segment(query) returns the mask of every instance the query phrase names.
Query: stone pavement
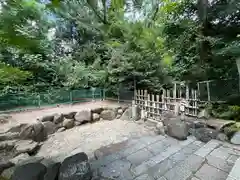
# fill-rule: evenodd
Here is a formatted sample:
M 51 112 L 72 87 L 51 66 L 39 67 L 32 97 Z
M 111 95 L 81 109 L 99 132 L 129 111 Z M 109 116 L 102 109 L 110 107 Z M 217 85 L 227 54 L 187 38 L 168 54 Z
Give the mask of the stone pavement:
M 223 144 L 219 141 L 213 140 L 205 144 L 197 140 L 193 137 L 188 137 L 188 139 L 184 141 L 178 141 L 170 137 L 165 137 L 160 135 L 158 136 L 147 136 L 137 139 L 133 139 L 117 144 L 111 146 L 114 152 L 110 150 L 106 153 L 102 152 L 96 154 L 100 155 L 99 159 L 91 162 L 92 169 L 94 170 L 94 175 L 96 180 L 172 180 L 226 180 L 234 164 L 240 156 L 239 148 L 234 147 L 229 144 Z

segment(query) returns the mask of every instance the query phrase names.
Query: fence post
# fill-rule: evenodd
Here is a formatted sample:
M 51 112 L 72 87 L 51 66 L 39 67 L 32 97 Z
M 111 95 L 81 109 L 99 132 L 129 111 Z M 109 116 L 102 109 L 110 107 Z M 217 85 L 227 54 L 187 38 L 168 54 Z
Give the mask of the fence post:
M 209 103 L 211 101 L 210 94 L 209 81 L 207 81 L 207 86 L 208 98 Z
M 73 103 L 73 99 L 72 92 L 70 89 L 70 95 L 69 93 L 70 98 L 70 102 Z
M 40 109 L 41 103 L 40 94 L 38 94 L 38 105 Z
M 179 110 L 178 106 L 177 99 L 176 100 L 177 96 L 177 85 L 178 84 L 174 83 L 173 95 L 174 101 L 174 114 L 177 115 L 178 113 L 178 108 Z

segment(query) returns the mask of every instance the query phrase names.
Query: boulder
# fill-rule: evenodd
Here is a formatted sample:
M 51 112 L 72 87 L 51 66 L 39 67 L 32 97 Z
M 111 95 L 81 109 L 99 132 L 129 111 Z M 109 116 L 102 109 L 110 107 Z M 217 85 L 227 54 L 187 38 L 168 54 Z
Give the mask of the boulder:
M 236 132 L 233 136 L 230 141 L 231 143 L 236 145 L 240 145 L 240 131 Z
M 186 140 L 188 135 L 188 127 L 186 123 L 185 122 L 177 121 L 173 122 L 175 123 L 171 123 L 167 125 L 167 131 L 168 135 L 175 138 L 179 140 Z
M 62 163 L 59 171 L 59 175 L 58 180 L 91 180 L 92 176 L 92 172 L 90 168 L 90 164 L 89 164 L 87 155 L 86 154 L 82 152 L 66 158 Z
M 159 134 L 164 135 L 165 133 L 165 131 L 164 126 L 162 122 L 158 122 L 156 126 L 156 133 Z
M 223 141 L 225 141 L 223 142 L 228 141 L 228 139 L 227 135 L 226 135 L 223 133 L 219 133 L 216 138 L 218 140 Z
M 44 180 L 56 180 L 58 176 L 59 169 L 61 165 L 61 163 L 54 163 L 47 167 L 47 171 L 45 175 L 44 176 Z
M 17 140 L 7 140 L 9 141 L 4 141 L 0 142 L 0 151 L 3 150 L 9 151 L 13 149 L 15 145 L 16 141 Z
M 78 121 L 74 121 L 74 126 L 80 126 L 82 123 Z
M 64 116 L 61 114 L 55 114 L 53 120 L 54 123 L 57 124 L 63 122 Z
M 0 126 L 1 124 L 5 124 L 9 123 L 10 120 L 11 122 L 12 116 L 8 114 L 0 114 Z
M 120 119 L 122 115 L 118 114 L 116 117 L 116 119 Z
M 20 133 L 21 132 L 23 128 L 24 128 L 29 124 L 23 123 L 21 124 L 19 124 L 14 126 L 10 128 L 7 132 L 16 133 Z
M 217 135 L 218 135 L 218 131 L 215 130 L 210 128 L 199 128 L 195 130 L 195 137 L 199 140 L 203 142 L 207 142 L 211 140 L 212 139 L 216 139 Z
M 62 132 L 66 130 L 66 128 L 64 127 L 62 127 L 58 129 L 57 132 Z
M 47 135 L 44 129 L 44 127 L 42 123 L 36 123 L 34 124 L 30 124 L 28 125 L 24 128 L 22 130 L 19 135 L 21 139 L 29 139 L 39 142 L 43 141 L 47 139 Z
M 111 120 L 115 119 L 116 115 L 116 112 L 112 110 L 103 110 L 100 115 L 100 117 L 104 119 L 105 120 Z
M 123 113 L 123 109 L 118 109 L 117 114 L 122 114 Z
M 0 175 L 1 175 L 3 171 L 14 166 L 15 164 L 9 161 L 5 162 L 0 162 Z
M 86 122 L 92 121 L 91 120 L 91 111 L 89 110 L 83 110 L 81 111 L 76 113 L 75 117 L 74 118 L 75 120 L 81 123 Z
M 1 178 L 2 176 L 3 180 L 9 180 L 10 180 L 10 179 L 14 172 L 16 168 L 17 167 L 13 166 L 9 168 L 7 168 L 1 172 L 0 171 L 1 176 L 0 174 L 0 179 L 2 180 Z
M 100 115 L 96 113 L 93 113 L 92 116 L 93 121 L 98 121 L 100 119 Z
M 43 164 L 39 163 L 28 163 L 30 164 L 26 164 L 16 167 L 16 168 L 11 178 L 11 180 L 43 180 L 44 176 L 44 175 L 46 172 L 46 168 Z
M 20 138 L 19 137 L 19 133 L 14 133 L 9 132 L 1 134 L 0 135 L 0 141 L 12 140 Z
M 200 111 L 198 115 L 198 118 L 205 119 L 211 118 L 210 117 L 210 116 L 208 112 L 208 110 L 204 109 Z
M 131 107 L 132 111 L 132 120 L 136 121 L 141 119 L 141 109 L 138 107 L 140 106 L 134 105 Z
M 235 121 L 226 120 L 218 119 L 210 119 L 206 121 L 207 126 L 208 126 L 215 129 L 219 131 L 223 131 L 225 127 L 228 127 L 236 123 L 235 122 Z
M 40 120 L 41 122 L 52 121 L 54 120 L 54 115 L 45 115 L 47 116 L 43 116 Z
M 17 142 L 16 141 L 15 148 L 16 154 L 27 153 L 33 154 L 38 150 L 39 146 L 39 144 L 38 143 L 31 140 L 21 140 Z
M 92 113 L 96 113 L 99 114 L 105 109 L 102 107 L 97 107 L 99 108 L 95 108 L 91 110 Z
M 24 153 L 17 155 L 17 156 L 10 160 L 10 162 L 14 163 L 15 165 L 19 164 L 24 161 L 30 157 L 29 154 L 25 153 Z
M 67 128 L 65 129 L 70 129 L 70 128 L 74 127 L 74 120 L 72 119 L 64 119 L 63 123 L 63 127 Z
M 53 122 L 47 121 L 48 122 L 43 122 L 44 130 L 47 135 L 49 135 L 55 133 L 57 129 L 55 124 Z
M 64 118 L 69 119 L 74 119 L 74 115 L 75 116 L 77 112 L 67 112 L 69 113 L 65 113 L 63 114 Z
M 126 109 L 120 118 L 122 120 L 132 120 L 132 108 L 130 107 Z

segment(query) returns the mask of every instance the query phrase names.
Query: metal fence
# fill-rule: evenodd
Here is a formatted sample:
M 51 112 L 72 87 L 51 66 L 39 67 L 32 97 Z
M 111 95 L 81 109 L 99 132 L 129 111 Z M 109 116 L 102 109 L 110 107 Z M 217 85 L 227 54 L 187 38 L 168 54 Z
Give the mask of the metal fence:
M 234 79 L 218 80 L 214 80 L 198 82 L 198 92 L 200 101 L 219 102 L 223 101 L 223 102 L 227 100 L 230 96 L 235 95 L 240 95 L 239 79 L 238 78 Z
M 31 92 L 25 93 L 11 93 L 0 96 L 0 111 L 15 111 L 40 107 L 49 106 L 53 106 L 59 104 L 69 104 L 73 103 L 90 101 L 100 99 L 104 99 L 105 97 L 105 92 L 103 89 L 97 88 L 93 88 L 89 89 L 82 89 L 72 90 L 56 89 L 49 91 L 45 92 L 29 93 Z

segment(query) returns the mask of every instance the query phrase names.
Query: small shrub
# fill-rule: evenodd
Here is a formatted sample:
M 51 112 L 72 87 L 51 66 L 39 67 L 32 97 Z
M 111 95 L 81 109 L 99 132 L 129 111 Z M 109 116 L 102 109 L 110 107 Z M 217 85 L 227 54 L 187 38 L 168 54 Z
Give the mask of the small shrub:
M 236 124 L 234 124 L 228 127 L 226 127 L 224 128 L 224 132 L 228 137 L 230 140 L 234 134 L 239 131 L 240 131 L 240 127 Z

